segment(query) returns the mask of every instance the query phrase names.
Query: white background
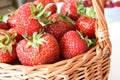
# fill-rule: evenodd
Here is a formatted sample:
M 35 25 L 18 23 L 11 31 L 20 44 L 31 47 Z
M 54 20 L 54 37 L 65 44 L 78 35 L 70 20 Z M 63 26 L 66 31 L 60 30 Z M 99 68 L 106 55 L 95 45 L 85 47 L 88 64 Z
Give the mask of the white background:
M 107 80 L 120 80 L 120 8 L 114 8 L 110 9 L 107 9 L 105 10 L 106 18 L 108 25 L 109 32 L 110 36 L 110 39 L 112 44 L 112 48 L 111 63 L 110 70 L 109 79 Z

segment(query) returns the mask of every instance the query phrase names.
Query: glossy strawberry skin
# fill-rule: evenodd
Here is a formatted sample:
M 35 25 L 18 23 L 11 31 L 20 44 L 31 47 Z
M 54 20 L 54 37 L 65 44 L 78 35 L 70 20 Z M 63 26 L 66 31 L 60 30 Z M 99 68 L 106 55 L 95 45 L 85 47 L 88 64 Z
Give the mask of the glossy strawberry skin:
M 110 8 L 114 7 L 114 3 L 112 1 L 108 0 L 109 1 L 105 0 L 104 1 L 104 7 L 106 8 Z
M 92 1 L 90 0 L 87 0 L 83 1 L 83 3 L 85 7 L 88 7 L 92 6 Z
M 31 3 L 27 3 L 23 5 L 19 8 L 17 9 L 19 10 L 16 10 L 13 16 L 12 15 L 8 21 L 8 24 L 16 30 L 18 34 L 23 35 L 23 34 L 27 34 L 29 36 L 33 36 L 31 35 L 35 32 L 37 32 L 43 27 L 41 25 L 36 19 L 30 18 L 32 15 L 32 13 L 30 9 L 30 4 L 33 4 Z
M 71 0 L 71 3 L 70 1 L 68 1 L 64 2 L 64 3 L 61 8 L 61 13 L 64 15 L 68 14 L 68 16 L 72 19 L 76 21 L 78 18 L 79 16 L 80 18 L 80 14 L 77 13 L 77 2 L 72 2 L 73 1 Z
M 43 7 L 47 6 L 46 5 L 50 3 L 54 3 L 54 1 L 52 0 L 34 0 L 34 4 L 37 5 L 41 3 L 42 3 Z M 49 11 L 53 13 L 56 13 L 57 9 L 57 6 L 55 5 L 53 5 L 46 10 Z
M 8 24 L 2 21 L 0 21 L 0 29 L 2 29 L 6 30 L 10 29 L 10 26 L 8 25 L 6 25 Z
M 31 66 L 39 64 L 44 64 L 56 62 L 59 58 L 59 46 L 56 40 L 53 36 L 49 34 L 45 34 L 45 35 L 41 37 L 45 40 L 46 40 L 46 43 L 43 43 L 43 45 L 40 45 L 39 49 L 34 48 L 31 46 L 27 47 L 29 48 L 26 47 L 27 42 L 28 41 L 24 39 L 20 41 L 17 45 L 16 52 L 17 50 L 17 54 L 19 59 L 23 65 L 27 65 Z
M 53 24 L 55 21 L 56 23 L 60 15 L 59 13 L 54 13 L 48 17 L 48 20 L 52 20 Z
M 67 32 L 71 30 L 75 30 L 75 26 L 72 24 L 68 22 L 60 21 L 59 22 L 52 24 L 46 27 L 45 30 L 46 32 L 51 34 L 56 38 L 59 43 L 61 38 L 66 32 Z
M 82 16 L 84 17 L 80 17 L 77 21 L 76 24 L 76 28 L 80 31 L 82 31 L 83 35 L 86 36 L 91 37 L 89 38 L 95 37 L 95 23 L 96 19 L 94 18 L 86 17 Z
M 114 7 L 120 7 L 120 1 L 118 1 L 114 3 Z
M 60 44 L 60 48 L 62 56 L 67 59 L 74 57 L 87 51 L 88 49 L 87 43 L 80 37 L 76 31 L 70 31 L 66 33 L 62 38 Z
M 12 53 L 10 54 L 7 50 L 6 53 L 4 53 L 2 52 L 2 48 L 0 48 L 0 63 L 10 63 L 14 61 L 17 57 L 16 50 L 16 45 L 11 46 L 14 47 L 12 49 Z

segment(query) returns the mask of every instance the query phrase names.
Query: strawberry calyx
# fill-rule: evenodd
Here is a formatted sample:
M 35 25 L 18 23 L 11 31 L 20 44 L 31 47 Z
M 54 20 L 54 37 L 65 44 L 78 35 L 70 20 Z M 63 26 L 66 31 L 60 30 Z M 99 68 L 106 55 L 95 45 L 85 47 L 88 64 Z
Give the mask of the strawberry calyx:
M 81 15 L 82 16 L 84 16 L 94 18 L 95 16 L 95 14 L 93 6 L 92 6 L 88 8 L 85 7 L 83 3 L 80 3 L 77 7 L 77 13 Z
M 28 41 L 26 46 L 27 48 L 31 46 L 32 46 L 37 49 L 39 49 L 39 45 L 43 45 L 43 43 L 46 43 L 46 40 L 45 40 L 41 37 L 45 34 L 47 34 L 43 31 L 39 32 L 40 33 L 35 32 L 34 31 L 33 36 L 29 37 L 25 34 L 22 36 Z
M 15 43 L 16 45 L 16 39 L 14 38 L 18 35 L 16 34 L 14 34 L 10 35 L 7 31 L 0 29 L 0 48 L 2 48 L 2 52 L 5 53 L 6 53 L 7 50 L 11 55 L 12 53 L 12 47 Z
M 48 8 L 54 5 L 55 5 L 55 3 L 51 3 L 47 4 L 44 8 L 41 2 L 40 4 L 36 6 L 36 7 L 31 4 L 30 7 L 32 14 L 33 15 L 29 17 L 32 18 L 33 18 L 39 21 L 39 24 L 40 22 L 42 26 L 46 25 L 44 24 L 48 22 L 47 18 L 49 18 L 47 17 L 51 15 L 51 12 L 46 11 Z
M 85 15 L 86 13 L 86 9 L 82 3 L 80 3 L 77 7 L 77 13 L 81 15 Z
M 95 14 L 94 9 L 91 5 L 91 7 L 87 9 L 86 14 L 88 17 L 95 18 Z

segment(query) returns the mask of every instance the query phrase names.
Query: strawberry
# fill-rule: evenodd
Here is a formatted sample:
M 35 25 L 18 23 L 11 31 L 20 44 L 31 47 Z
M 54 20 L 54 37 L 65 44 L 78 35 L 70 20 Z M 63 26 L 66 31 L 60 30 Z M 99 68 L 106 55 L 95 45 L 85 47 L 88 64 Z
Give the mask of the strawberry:
M 90 0 L 84 0 L 83 3 L 85 7 L 89 7 L 92 6 L 92 1 Z
M 3 17 L 5 16 L 0 16 L 0 29 L 8 30 L 10 27 L 7 23 L 3 21 Z
M 79 34 L 75 31 L 67 31 L 69 32 L 65 33 L 60 42 L 60 48 L 62 56 L 67 59 L 74 57 L 87 51 L 88 50 L 88 46 L 85 40 L 82 39 Z
M 59 43 L 61 38 L 67 31 L 74 30 L 75 30 L 75 26 L 70 22 L 69 18 L 66 17 L 58 14 L 57 13 L 53 14 L 49 17 L 50 21 L 54 22 L 46 26 L 45 30 L 46 32 L 51 34 L 56 38 Z
M 72 19 L 76 21 L 78 18 L 86 12 L 86 8 L 85 10 L 84 5 L 79 2 L 79 0 L 66 0 L 65 3 L 64 2 L 61 8 L 61 12 L 64 16 L 68 16 Z
M 17 57 L 16 50 L 16 45 L 15 34 L 12 34 L 12 35 L 6 31 L 1 29 L 0 30 L 0 63 L 10 63 L 14 61 Z
M 55 21 L 56 23 L 60 15 L 59 13 L 55 13 L 53 14 L 48 17 L 48 21 L 52 21 L 54 23 Z M 51 23 L 50 22 L 50 24 L 51 24 Z
M 76 24 L 76 28 L 83 33 L 84 36 L 87 36 L 91 38 L 95 37 L 95 23 L 96 19 L 94 18 L 82 16 L 77 20 Z
M 16 30 L 18 34 L 23 35 L 23 34 L 27 34 L 29 36 L 33 36 L 31 35 L 35 32 L 38 32 L 42 27 L 42 26 L 37 19 L 31 18 L 33 16 L 33 12 L 32 11 L 33 7 L 36 7 L 33 5 L 31 10 L 31 7 L 32 3 L 27 3 L 25 4 L 24 4 L 16 10 L 14 14 L 12 14 L 14 15 L 10 17 L 8 21 L 8 24 Z
M 109 8 L 114 7 L 114 5 L 112 1 L 110 0 L 104 0 L 104 6 L 105 8 Z
M 116 1 L 114 4 L 114 7 L 120 7 L 120 1 Z
M 54 1 L 52 0 L 34 0 L 34 4 L 37 5 L 39 5 L 41 2 L 44 8 L 47 4 L 51 3 L 54 3 Z M 46 10 L 53 13 L 56 13 L 57 9 L 57 6 L 55 5 L 53 5 Z
M 61 8 L 61 13 L 64 15 L 68 15 L 71 19 L 76 20 L 78 20 L 76 19 L 80 16 L 77 12 L 77 7 L 78 1 L 76 0 L 66 0 L 63 4 Z
M 48 26 L 47 27 L 45 30 L 47 32 L 53 35 L 57 40 L 59 42 L 61 38 L 66 32 L 71 30 L 75 30 L 74 24 L 73 26 L 71 23 L 70 23 L 62 21 L 59 21 L 59 22 L 52 24 Z
M 16 47 L 17 54 L 19 59 L 23 65 L 27 65 L 31 66 L 39 64 L 44 64 L 56 62 L 58 59 L 59 61 L 59 47 L 58 43 L 55 38 L 51 35 L 47 33 L 42 33 L 42 32 L 38 34 L 35 32 L 32 37 L 29 37 L 22 40 L 17 44 L 17 49 Z
M 2 21 L 0 21 L 0 29 L 8 30 L 10 27 L 9 25 L 6 25 L 8 24 Z

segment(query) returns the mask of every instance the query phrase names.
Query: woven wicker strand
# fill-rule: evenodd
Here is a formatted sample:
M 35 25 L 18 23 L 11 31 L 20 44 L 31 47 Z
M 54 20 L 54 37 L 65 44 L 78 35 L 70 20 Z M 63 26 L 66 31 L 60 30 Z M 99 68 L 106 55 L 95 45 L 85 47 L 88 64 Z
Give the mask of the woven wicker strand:
M 94 47 L 84 54 L 79 55 L 71 59 L 64 60 L 53 64 L 48 64 L 33 66 L 15 65 L 8 64 L 2 63 L 0 63 L 0 80 L 107 80 L 108 78 L 110 67 L 110 62 L 111 46 L 111 42 L 110 42 L 108 30 L 106 21 L 104 15 L 103 9 L 102 0 L 92 0 L 93 4 L 93 6 L 95 10 L 97 21 L 95 31 L 96 29 L 96 36 L 97 42 L 95 47 Z

